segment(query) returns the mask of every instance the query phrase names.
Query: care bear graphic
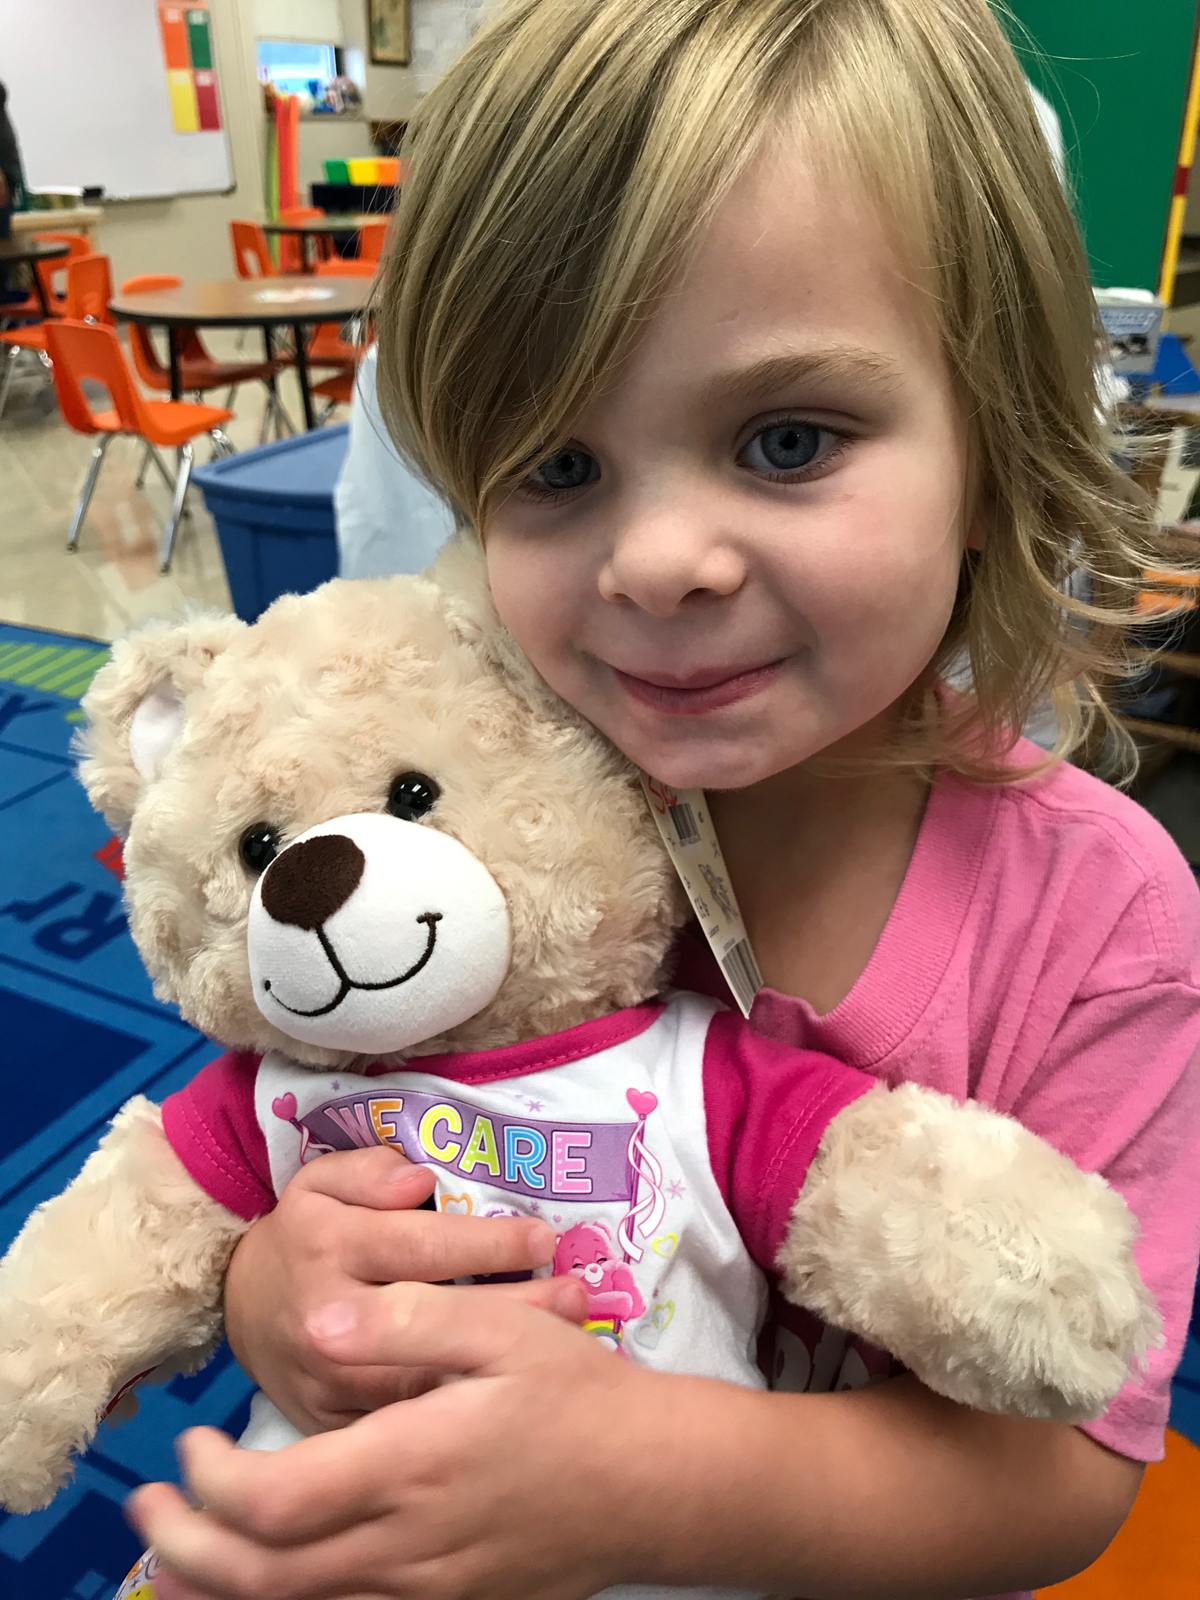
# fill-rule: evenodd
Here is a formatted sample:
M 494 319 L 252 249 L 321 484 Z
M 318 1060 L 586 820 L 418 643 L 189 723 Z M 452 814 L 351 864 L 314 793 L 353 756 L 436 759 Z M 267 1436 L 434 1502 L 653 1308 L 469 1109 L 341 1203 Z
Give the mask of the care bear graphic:
M 582 1279 L 587 1292 L 590 1322 L 613 1322 L 615 1334 L 621 1323 L 641 1316 L 646 1308 L 628 1264 L 614 1256 L 611 1234 L 603 1223 L 577 1223 L 558 1237 L 552 1275 L 574 1275 Z

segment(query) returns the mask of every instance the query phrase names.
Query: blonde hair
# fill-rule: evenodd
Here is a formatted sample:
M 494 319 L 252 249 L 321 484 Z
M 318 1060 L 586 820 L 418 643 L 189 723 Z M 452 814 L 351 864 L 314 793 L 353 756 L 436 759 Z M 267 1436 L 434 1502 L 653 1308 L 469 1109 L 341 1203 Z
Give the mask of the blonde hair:
M 931 285 L 932 307 L 970 426 L 972 491 L 987 516 L 984 549 L 965 553 L 954 614 L 930 669 L 906 697 L 889 764 L 947 765 L 972 778 L 1012 779 L 1009 750 L 1034 708 L 1052 696 L 1059 716 L 1054 759 L 1076 747 L 1102 709 L 1096 684 L 1124 671 L 1123 633 L 1131 587 L 1147 560 L 1148 509 L 1112 463 L 1101 432 L 1094 379 L 1095 313 L 1083 250 L 1013 51 L 984 0 L 508 0 L 422 103 L 408 131 L 412 170 L 402 192 L 380 297 L 379 390 L 384 417 L 401 450 L 483 534 L 490 502 L 518 474 L 567 441 L 578 413 L 614 376 L 719 201 L 769 137 L 793 122 L 836 168 L 865 181 L 919 281 Z M 1075 570 L 1092 575 L 1093 601 L 1072 599 L 1067 580 Z M 969 660 L 969 689 L 947 696 L 943 681 Z

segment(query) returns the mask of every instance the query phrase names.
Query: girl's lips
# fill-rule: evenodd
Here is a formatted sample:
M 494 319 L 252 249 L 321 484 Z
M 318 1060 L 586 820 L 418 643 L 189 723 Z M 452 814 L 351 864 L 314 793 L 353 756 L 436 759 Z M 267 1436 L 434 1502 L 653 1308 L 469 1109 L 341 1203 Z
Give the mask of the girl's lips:
M 664 678 L 654 681 L 627 673 L 615 667 L 611 669 L 618 683 L 630 697 L 661 712 L 673 715 L 699 715 L 717 710 L 747 698 L 765 688 L 779 676 L 785 664 L 781 660 L 719 678 L 710 673 L 696 673 L 689 682 Z

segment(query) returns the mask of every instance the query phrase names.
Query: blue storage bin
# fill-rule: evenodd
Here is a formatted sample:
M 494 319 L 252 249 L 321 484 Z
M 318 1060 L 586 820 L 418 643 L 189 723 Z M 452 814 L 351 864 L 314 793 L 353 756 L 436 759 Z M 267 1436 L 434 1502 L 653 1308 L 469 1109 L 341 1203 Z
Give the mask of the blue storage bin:
M 202 490 L 206 504 L 215 522 L 234 607 L 238 616 L 251 623 L 282 593 L 305 593 L 337 575 L 338 562 L 332 493 L 347 449 L 348 423 L 315 430 L 211 463 L 195 471 L 192 479 Z

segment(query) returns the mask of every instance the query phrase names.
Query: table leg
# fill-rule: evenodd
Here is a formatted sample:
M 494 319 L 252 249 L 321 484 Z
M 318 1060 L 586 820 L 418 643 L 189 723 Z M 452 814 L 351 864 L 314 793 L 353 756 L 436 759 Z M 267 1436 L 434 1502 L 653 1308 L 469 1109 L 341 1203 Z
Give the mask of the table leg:
M 305 329 L 297 324 L 293 329 L 295 345 L 296 370 L 301 392 L 306 430 L 313 430 L 315 423 L 305 343 Z
M 29 268 L 36 294 L 41 306 L 44 318 L 48 320 L 52 318 L 54 314 L 48 301 L 42 277 L 37 268 L 37 263 L 31 263 Z
M 171 399 L 178 402 L 182 398 L 179 350 L 179 344 L 176 327 L 169 324 L 167 329 L 168 343 Z
M 278 417 L 278 385 L 276 376 L 272 373 L 266 380 L 269 396 L 260 431 L 259 445 L 264 444 L 267 440 L 270 424 L 274 424 L 277 438 L 282 437 Z M 261 329 L 265 358 L 269 363 L 274 357 L 274 344 L 271 326 L 263 325 Z

